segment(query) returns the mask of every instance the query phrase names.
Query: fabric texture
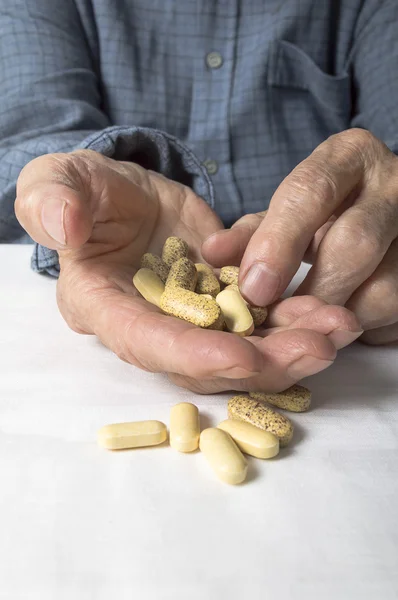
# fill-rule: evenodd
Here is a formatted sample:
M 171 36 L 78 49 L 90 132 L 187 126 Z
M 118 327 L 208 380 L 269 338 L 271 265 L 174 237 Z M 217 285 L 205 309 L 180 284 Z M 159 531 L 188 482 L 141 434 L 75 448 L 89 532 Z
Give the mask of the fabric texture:
M 15 183 L 22 167 L 33 158 L 42 154 L 90 147 L 115 158 L 135 161 L 178 181 L 187 182 L 213 206 L 228 227 L 244 213 L 264 211 L 281 180 L 320 143 L 330 135 L 353 126 L 364 127 L 386 142 L 393 151 L 398 152 L 398 5 L 396 0 L 250 0 L 187 0 L 183 3 L 173 0 L 68 0 L 0 0 L 0 242 L 30 242 L 14 216 Z M 37 248 L 32 264 L 39 270 L 57 269 L 56 255 Z M 211 165 L 210 178 L 204 164 Z

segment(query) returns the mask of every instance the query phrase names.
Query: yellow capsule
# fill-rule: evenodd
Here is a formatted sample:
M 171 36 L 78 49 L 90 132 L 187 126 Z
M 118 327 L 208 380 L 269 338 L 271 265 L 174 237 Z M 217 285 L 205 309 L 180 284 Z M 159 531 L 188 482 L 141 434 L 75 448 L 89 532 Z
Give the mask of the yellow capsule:
M 220 292 L 220 285 L 218 280 L 210 266 L 198 262 L 195 266 L 198 274 L 196 287 L 194 292 L 201 294 L 209 294 L 214 297 Z
M 142 268 L 136 272 L 133 278 L 133 284 L 139 292 L 147 301 L 160 307 L 160 300 L 165 288 L 164 284 L 158 276 L 151 270 L 147 268 Z
M 265 321 L 268 315 L 268 309 L 265 307 L 255 307 L 251 306 L 244 300 L 253 319 L 253 323 L 255 328 L 261 326 Z M 240 293 L 239 288 L 237 284 L 228 284 L 223 290 L 234 290 Z
M 247 461 L 229 434 L 221 429 L 215 428 L 208 428 L 203 431 L 200 436 L 200 448 L 207 460 L 219 479 L 229 484 L 238 484 L 244 481 L 247 475 Z
M 141 447 L 158 445 L 164 442 L 167 438 L 167 429 L 164 423 L 154 420 L 120 423 L 107 425 L 101 428 L 98 432 L 97 437 L 99 445 L 110 450 L 115 450 Z
M 288 411 L 295 412 L 303 412 L 309 410 L 311 403 L 311 391 L 304 387 L 297 384 L 285 390 L 285 391 L 273 394 L 262 392 L 250 392 L 250 397 L 261 402 L 264 402 Z
M 218 425 L 217 427 L 225 431 L 230 435 L 242 452 L 260 459 L 267 459 L 275 457 L 279 452 L 279 441 L 278 437 L 271 433 L 258 428 L 248 422 L 235 420 L 231 419 L 227 419 Z
M 185 453 L 194 451 L 199 447 L 200 425 L 199 412 L 197 407 L 191 403 L 182 402 L 173 406 L 170 415 L 170 446 L 176 450 Z
M 217 295 L 216 300 L 217 303 L 220 307 L 225 320 L 226 328 L 231 332 L 241 336 L 250 336 L 254 329 L 253 319 L 244 300 L 238 291 L 231 289 L 228 290 L 224 290 Z

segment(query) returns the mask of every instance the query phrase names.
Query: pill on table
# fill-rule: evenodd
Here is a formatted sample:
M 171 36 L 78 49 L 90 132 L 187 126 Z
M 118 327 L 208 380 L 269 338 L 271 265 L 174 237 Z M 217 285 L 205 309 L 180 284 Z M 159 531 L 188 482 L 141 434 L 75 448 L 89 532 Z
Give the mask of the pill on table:
M 215 297 L 220 291 L 220 284 L 218 280 L 210 266 L 200 263 L 195 264 L 198 275 L 195 291 L 200 294 L 209 294 Z
M 215 300 L 206 298 L 202 295 L 196 293 L 182 288 L 166 287 L 160 301 L 160 307 L 166 313 L 187 321 L 203 328 L 210 328 L 219 322 L 221 310 Z
M 215 428 L 208 428 L 201 432 L 199 446 L 201 451 L 218 477 L 223 481 L 229 484 L 238 484 L 242 482 L 246 479 L 247 471 L 247 461 L 230 435 L 221 429 Z
M 141 259 L 141 268 L 146 268 L 150 269 L 161 279 L 164 284 L 167 279 L 169 271 L 169 266 L 164 263 L 161 258 L 154 254 L 150 253 L 145 253 Z
M 303 412 L 308 410 L 311 404 L 311 391 L 304 387 L 297 384 L 277 394 L 271 394 L 263 392 L 251 392 L 250 397 L 259 401 L 267 403 L 282 409 L 294 412 Z
M 172 237 L 167 238 L 164 244 L 162 252 L 162 259 L 169 267 L 177 260 L 184 257 L 188 257 L 189 249 L 187 243 L 183 240 L 174 236 L 170 236 Z
M 191 403 L 183 402 L 172 406 L 170 416 L 170 430 L 169 439 L 171 447 L 180 452 L 191 452 L 195 450 L 199 447 L 200 426 L 199 412 L 197 407 Z
M 283 415 L 277 412 L 254 399 L 243 395 L 238 395 L 230 399 L 228 403 L 228 418 L 245 421 L 259 428 L 272 433 L 279 438 L 280 446 L 283 447 L 289 443 L 293 435 L 293 425 L 289 419 Z
M 142 296 L 149 302 L 159 307 L 160 305 L 160 300 L 165 288 L 164 284 L 158 276 L 151 270 L 146 268 L 142 268 L 137 271 L 133 278 L 133 284 Z
M 198 275 L 194 263 L 184 256 L 174 262 L 171 266 L 166 282 L 166 287 L 180 287 L 191 291 L 195 290 Z
M 253 319 L 253 323 L 255 328 L 261 326 L 265 321 L 268 315 L 268 309 L 265 307 L 255 307 L 251 306 L 245 301 L 250 313 L 251 313 Z M 237 284 L 229 284 L 223 289 L 226 290 L 232 289 L 240 293 L 239 288 Z
M 216 302 L 220 307 L 226 324 L 226 328 L 231 332 L 241 336 L 248 336 L 253 332 L 254 328 L 253 319 L 244 300 L 238 291 L 230 289 L 221 291 L 216 298 Z
M 268 431 L 259 428 L 245 421 L 241 421 L 233 419 L 228 419 L 216 426 L 225 431 L 230 435 L 242 452 L 260 459 L 267 459 L 275 457 L 279 452 L 279 440 L 276 435 Z
M 146 420 L 148 421 L 127 422 L 107 425 L 101 428 L 98 432 L 97 437 L 99 445 L 110 450 L 115 450 L 151 446 L 158 445 L 164 442 L 167 438 L 167 429 L 164 423 L 154 420 Z
M 221 268 L 220 273 L 219 279 L 225 284 L 228 285 L 233 284 L 238 285 L 239 271 L 239 267 L 233 266 L 225 266 Z

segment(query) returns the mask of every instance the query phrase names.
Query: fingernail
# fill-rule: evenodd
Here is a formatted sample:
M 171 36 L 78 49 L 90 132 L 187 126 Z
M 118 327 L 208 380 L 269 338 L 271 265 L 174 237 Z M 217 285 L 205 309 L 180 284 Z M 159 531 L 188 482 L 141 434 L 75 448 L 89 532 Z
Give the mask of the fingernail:
M 363 330 L 357 331 L 353 331 L 338 329 L 336 329 L 328 335 L 328 339 L 332 342 L 337 350 L 338 350 L 347 346 L 353 342 L 363 334 Z
M 267 306 L 274 300 L 280 285 L 280 276 L 276 273 L 268 268 L 264 263 L 255 263 L 249 270 L 240 287 L 240 291 L 251 304 L 257 306 Z
M 313 375 L 327 368 L 333 364 L 334 360 L 322 360 L 308 355 L 302 357 L 289 366 L 287 370 L 289 376 L 296 380 Z
M 60 244 L 65 245 L 66 241 L 66 237 L 64 223 L 64 219 L 66 204 L 66 202 L 57 198 L 50 198 L 44 202 L 42 209 L 41 216 L 42 225 L 49 236 Z
M 257 375 L 261 372 L 259 371 L 250 371 L 241 367 L 233 367 L 231 368 L 214 372 L 214 376 L 226 378 L 231 379 L 243 379 Z

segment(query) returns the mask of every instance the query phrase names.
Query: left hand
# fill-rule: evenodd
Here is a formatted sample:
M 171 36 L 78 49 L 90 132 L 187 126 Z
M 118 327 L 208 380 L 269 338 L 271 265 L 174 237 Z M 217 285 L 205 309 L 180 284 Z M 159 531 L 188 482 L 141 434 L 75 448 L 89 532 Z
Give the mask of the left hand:
M 379 140 L 363 129 L 351 129 L 331 137 L 323 143 L 284 180 L 274 194 L 268 212 L 244 216 L 229 230 L 214 234 L 205 241 L 202 250 L 204 258 L 216 266 L 240 263 L 240 288 L 247 300 L 254 305 L 266 306 L 281 296 L 299 267 L 302 260 L 310 261 L 313 266 L 296 293 L 315 296 L 331 304 L 345 306 L 355 313 L 365 332 L 361 339 L 372 344 L 384 344 L 398 341 L 398 158 Z

